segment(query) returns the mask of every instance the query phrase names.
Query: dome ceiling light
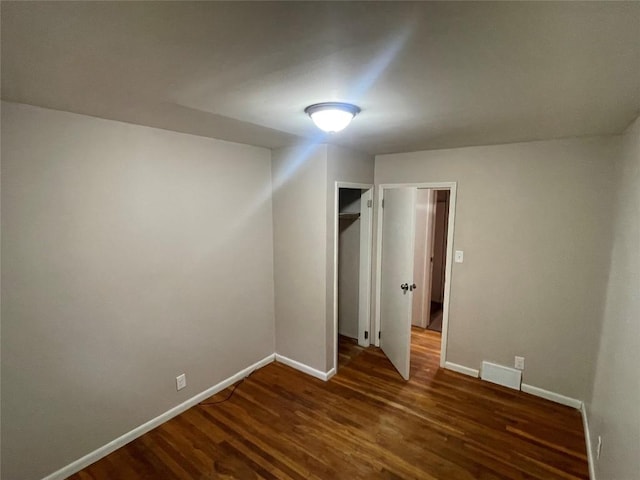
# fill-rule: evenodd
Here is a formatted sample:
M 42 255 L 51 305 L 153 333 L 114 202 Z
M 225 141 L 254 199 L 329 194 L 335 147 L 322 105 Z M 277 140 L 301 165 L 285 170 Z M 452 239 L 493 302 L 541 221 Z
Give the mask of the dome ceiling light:
M 362 109 L 352 104 L 337 102 L 325 102 L 309 106 L 304 110 L 311 118 L 318 128 L 326 132 L 331 133 L 339 132 L 349 125 L 351 121 Z

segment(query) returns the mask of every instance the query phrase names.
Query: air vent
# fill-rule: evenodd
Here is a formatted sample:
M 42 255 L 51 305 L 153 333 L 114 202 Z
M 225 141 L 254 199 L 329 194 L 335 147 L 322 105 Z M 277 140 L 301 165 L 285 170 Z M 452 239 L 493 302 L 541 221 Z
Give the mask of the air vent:
M 500 365 L 485 361 L 483 361 L 482 364 L 481 379 L 487 381 L 508 387 L 517 390 L 521 390 L 521 380 L 522 372 L 516 369 Z

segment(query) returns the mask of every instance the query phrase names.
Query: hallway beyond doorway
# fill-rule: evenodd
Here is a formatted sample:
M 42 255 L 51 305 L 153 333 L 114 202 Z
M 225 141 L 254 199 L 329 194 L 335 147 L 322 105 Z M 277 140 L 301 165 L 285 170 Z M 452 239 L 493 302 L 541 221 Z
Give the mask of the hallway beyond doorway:
M 442 331 L 443 307 L 442 303 L 432 301 L 431 304 L 430 314 L 430 318 L 427 327 L 428 330 L 436 331 L 441 333 Z

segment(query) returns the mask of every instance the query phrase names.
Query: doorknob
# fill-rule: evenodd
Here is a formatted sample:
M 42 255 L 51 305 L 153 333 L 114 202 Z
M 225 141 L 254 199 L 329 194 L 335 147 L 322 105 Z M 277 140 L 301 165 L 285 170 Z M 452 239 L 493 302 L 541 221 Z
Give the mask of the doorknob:
M 412 291 L 416 289 L 417 287 L 417 286 L 414 282 L 410 287 L 409 285 L 409 290 Z
M 409 286 L 408 283 L 405 283 L 401 284 L 400 288 L 405 292 L 408 290 L 409 290 Z

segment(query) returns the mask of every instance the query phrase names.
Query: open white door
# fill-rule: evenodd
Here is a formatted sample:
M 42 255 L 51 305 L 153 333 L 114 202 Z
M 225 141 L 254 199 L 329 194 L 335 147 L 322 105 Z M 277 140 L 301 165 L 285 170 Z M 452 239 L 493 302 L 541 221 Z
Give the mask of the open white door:
M 409 380 L 410 364 L 412 301 L 414 261 L 415 217 L 416 188 L 393 188 L 383 190 L 383 201 L 382 240 L 380 315 L 380 347 L 404 379 Z

